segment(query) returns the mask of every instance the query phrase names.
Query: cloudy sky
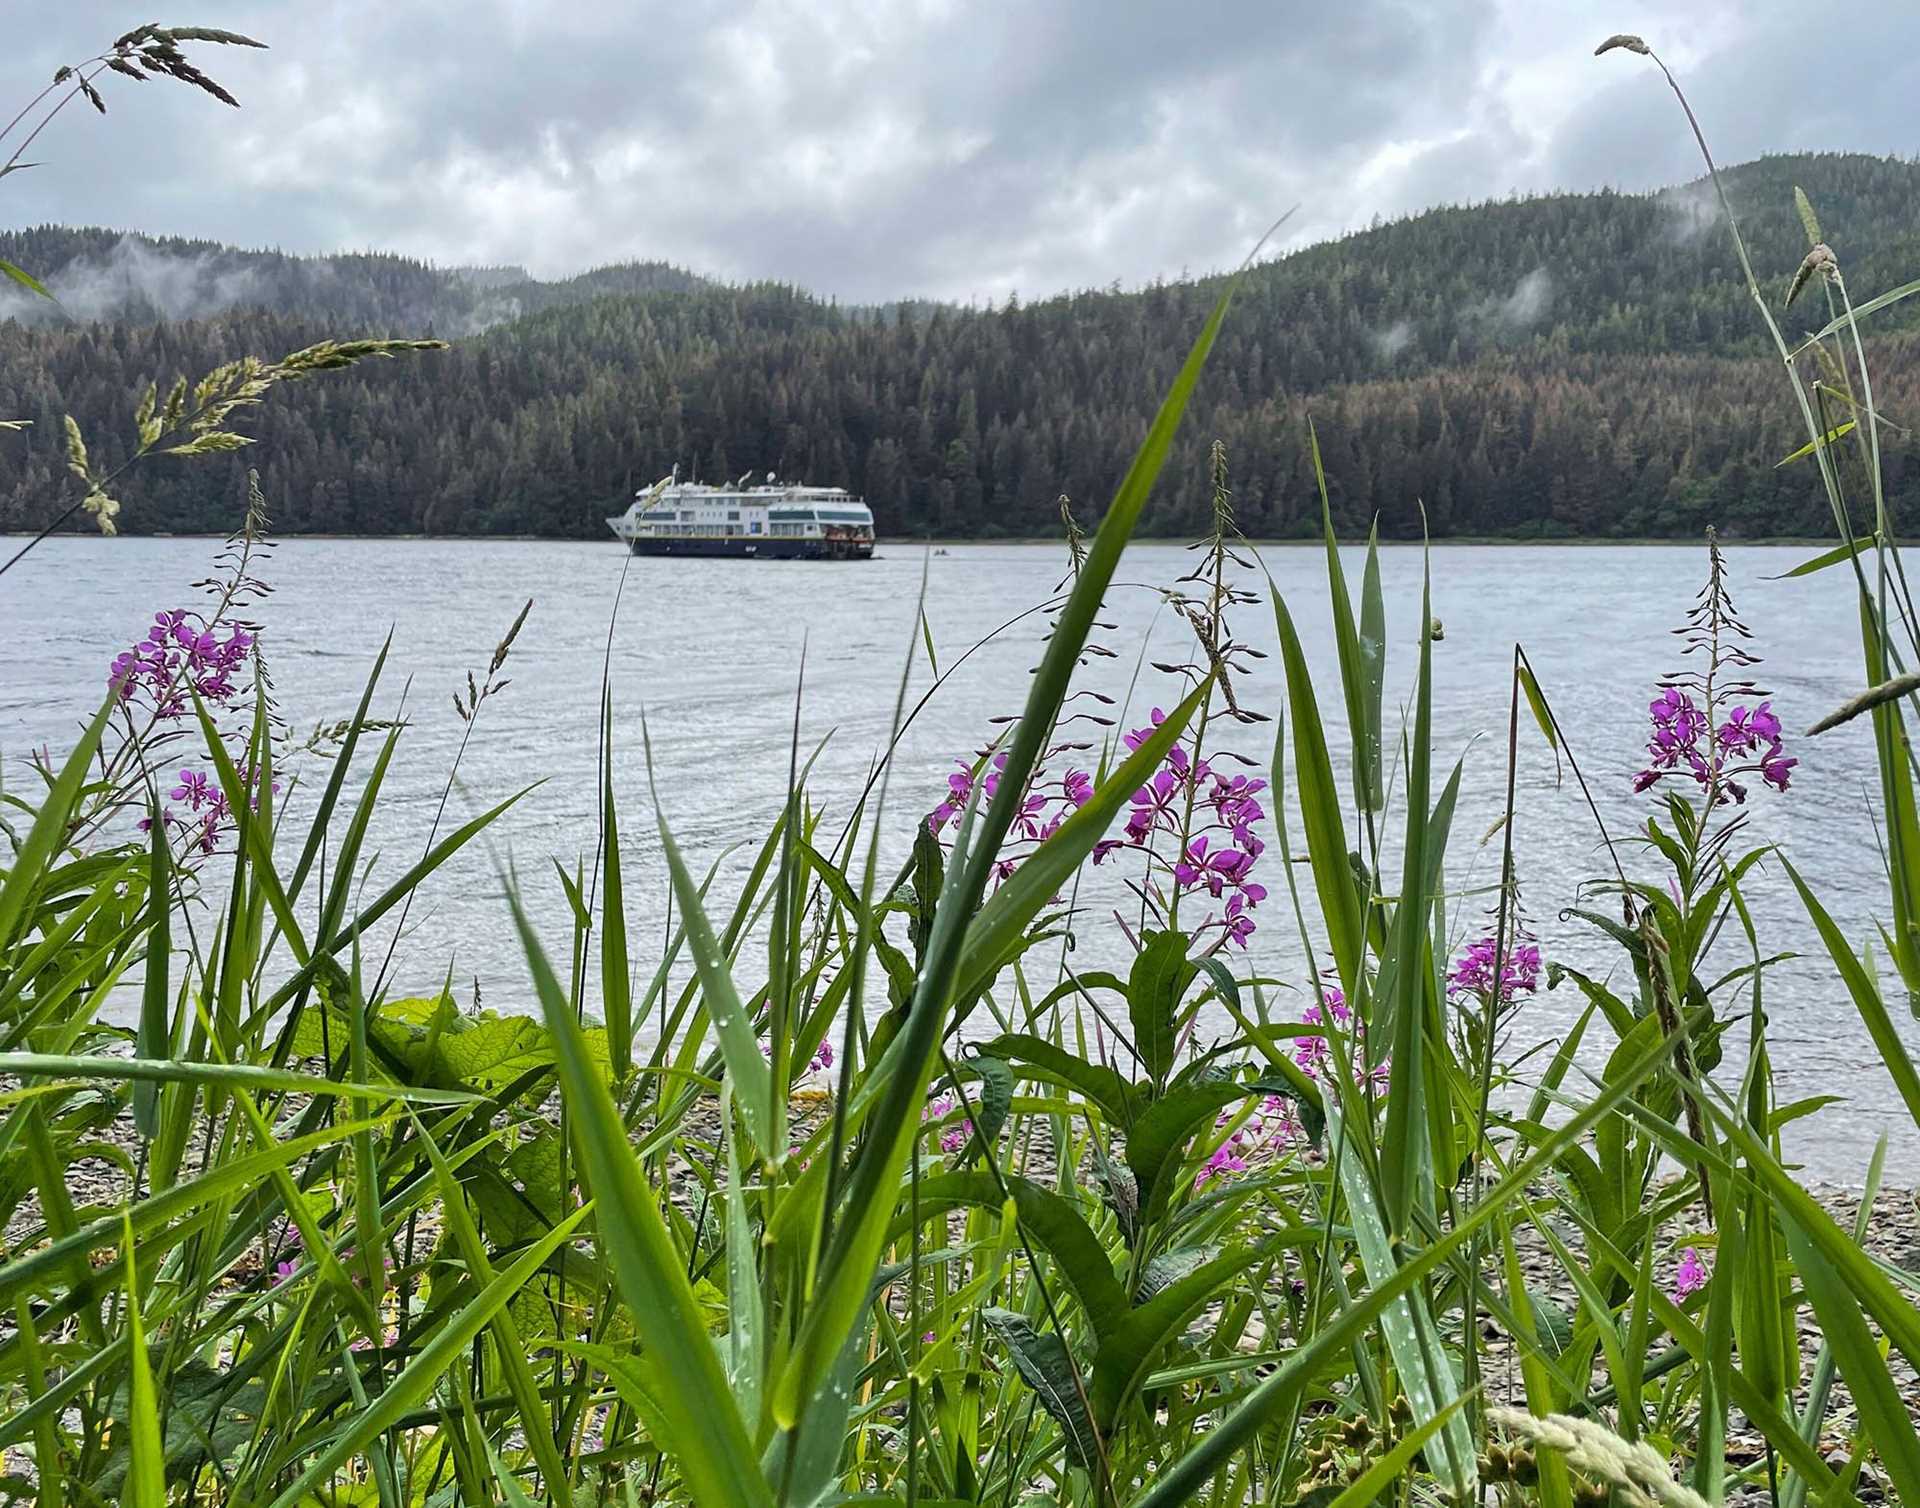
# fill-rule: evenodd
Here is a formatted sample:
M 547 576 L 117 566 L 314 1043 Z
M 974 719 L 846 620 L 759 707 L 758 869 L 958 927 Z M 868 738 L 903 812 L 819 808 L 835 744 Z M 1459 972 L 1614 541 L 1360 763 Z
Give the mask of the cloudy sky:
M 41 166 L 0 186 L 7 222 L 93 223 L 297 250 L 386 249 L 451 263 L 518 263 L 546 277 L 613 260 L 660 257 L 721 278 L 782 278 L 852 300 L 914 295 L 985 300 L 1212 270 L 1235 262 L 1272 218 L 1297 204 L 1284 244 L 1304 243 L 1420 207 L 1550 188 L 1651 187 L 1696 176 L 1699 164 L 1673 100 L 1645 59 L 1590 53 L 1610 30 L 1643 31 L 1684 78 L 1721 162 L 1795 148 L 1920 151 L 1920 3 L 1867 0 L 1843 10 L 1775 0 L 1591 4 L 1558 0 L 971 0 L 809 0 L 809 4 L 633 0 L 280 0 L 178 0 L 160 19 L 235 29 L 270 43 L 270 52 L 197 47 L 200 64 L 242 100 L 237 113 L 181 86 L 108 77 L 109 116 L 71 109 L 33 146 Z M 93 53 L 152 7 L 82 0 L 13 0 L 0 76 L 1 121 L 64 63 Z

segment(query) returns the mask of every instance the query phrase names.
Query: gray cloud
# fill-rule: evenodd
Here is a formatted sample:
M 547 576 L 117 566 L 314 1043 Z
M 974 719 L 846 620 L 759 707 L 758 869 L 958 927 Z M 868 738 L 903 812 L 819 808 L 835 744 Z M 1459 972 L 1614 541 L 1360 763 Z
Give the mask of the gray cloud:
M 300 251 L 386 249 L 453 263 L 518 263 L 545 277 L 612 260 L 661 257 L 722 278 L 784 278 L 848 299 L 1029 295 L 1231 266 L 1279 211 L 1298 203 L 1286 245 L 1429 205 L 1556 187 L 1651 187 L 1696 176 L 1698 162 L 1670 94 L 1644 59 L 1589 56 L 1603 31 L 1643 29 L 1686 77 L 1723 160 L 1807 147 L 1913 151 L 1920 10 L 1890 2 L 1845 28 L 1812 25 L 1787 1 L 1701 0 L 1676 17 L 1651 0 L 1612 7 L 1603 24 L 1573 0 L 1353 0 L 1339 7 L 1228 0 L 1179 7 L 1091 0 L 1020 6 L 989 0 L 731 0 L 702 6 L 651 0 L 279 3 L 203 0 L 179 17 L 260 36 L 271 53 L 208 51 L 204 65 L 243 100 L 239 113 L 171 84 L 111 80 L 109 118 L 76 109 L 35 145 L 44 165 L 0 185 L 9 220 L 107 224 Z M 125 29 L 123 8 L 94 1 L 46 9 L 0 67 L 0 99 L 26 98 L 54 68 Z M 1868 61 L 1856 47 L 1863 27 L 1877 37 Z

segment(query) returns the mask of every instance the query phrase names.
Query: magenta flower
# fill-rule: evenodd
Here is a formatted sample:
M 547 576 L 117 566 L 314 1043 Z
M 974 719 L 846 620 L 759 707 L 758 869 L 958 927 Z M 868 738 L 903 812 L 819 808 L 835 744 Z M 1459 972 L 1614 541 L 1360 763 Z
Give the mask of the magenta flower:
M 1495 994 L 1496 939 L 1487 935 L 1468 946 L 1448 975 L 1447 991 L 1450 997 L 1465 994 L 1484 998 Z M 1510 941 L 1506 958 L 1499 972 L 1497 995 L 1501 1004 L 1509 1004 L 1519 996 L 1533 994 L 1538 990 L 1541 967 L 1541 954 L 1537 945 L 1523 936 Z
M 205 773 L 184 769 L 179 772 L 179 784 L 170 792 L 171 800 L 178 802 L 185 802 L 190 810 L 198 810 L 209 800 L 208 777 Z M 216 789 L 214 795 L 222 795 Z M 222 805 L 224 810 L 224 797 L 222 796 Z
M 1716 801 L 1744 802 L 1747 790 L 1735 776 L 1758 772 L 1764 782 L 1784 792 L 1797 760 L 1784 754 L 1781 722 L 1765 699 L 1756 706 L 1733 705 L 1718 728 L 1711 728 L 1707 715 L 1686 692 L 1669 685 L 1649 705 L 1651 731 L 1648 743 L 1649 764 L 1635 778 L 1634 791 L 1643 792 L 1670 775 L 1685 775 L 1703 789 L 1712 790 Z
M 1672 1296 L 1677 1304 L 1706 1285 L 1710 1276 L 1710 1271 L 1695 1248 L 1687 1247 L 1673 1275 Z

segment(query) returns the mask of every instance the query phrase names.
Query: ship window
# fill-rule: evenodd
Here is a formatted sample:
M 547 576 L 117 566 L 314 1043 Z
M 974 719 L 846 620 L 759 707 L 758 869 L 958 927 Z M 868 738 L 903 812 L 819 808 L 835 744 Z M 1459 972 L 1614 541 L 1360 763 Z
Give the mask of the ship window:
M 728 511 L 727 516 L 728 520 L 737 522 L 741 516 L 738 509 Z

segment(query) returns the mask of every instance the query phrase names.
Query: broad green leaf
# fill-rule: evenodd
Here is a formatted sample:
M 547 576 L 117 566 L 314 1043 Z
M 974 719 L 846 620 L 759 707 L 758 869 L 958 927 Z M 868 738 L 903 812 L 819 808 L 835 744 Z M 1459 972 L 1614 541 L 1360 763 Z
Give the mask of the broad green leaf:
M 1136 1050 L 1156 1084 L 1163 1084 L 1175 1064 L 1180 1024 L 1178 1016 L 1180 1002 L 1197 969 L 1187 956 L 1188 942 L 1184 933 L 1171 929 L 1144 933 L 1142 950 L 1135 955 L 1128 980 L 1127 997 Z
M 1009 1352 L 1020 1375 L 1060 1427 L 1070 1461 L 1089 1472 L 1096 1471 L 1102 1454 L 1098 1435 L 1088 1410 L 1086 1382 L 1058 1335 L 1038 1331 L 1025 1315 L 1002 1308 L 987 1308 L 981 1318 Z
M 1110 1430 L 1127 1402 L 1136 1392 L 1162 1349 L 1200 1308 L 1228 1294 L 1231 1280 L 1268 1254 L 1265 1247 L 1250 1247 L 1227 1252 L 1172 1280 L 1146 1302 L 1131 1310 L 1111 1334 L 1101 1339 L 1094 1357 L 1091 1398 L 1095 1421 Z
M 1129 1308 L 1125 1290 L 1115 1275 L 1112 1262 L 1079 1212 L 1064 1198 L 1023 1177 L 1006 1175 L 1004 1195 L 1001 1180 L 986 1170 L 938 1174 L 921 1180 L 918 1199 L 922 1218 L 945 1209 L 971 1207 L 997 1213 L 1011 1197 L 1019 1223 L 1030 1239 L 1053 1258 L 1059 1275 L 1072 1290 L 1097 1334 L 1105 1335 L 1118 1325 Z M 903 1211 L 895 1218 L 890 1233 L 903 1237 L 912 1224 L 911 1213 Z
M 1087 1061 L 1046 1040 L 1029 1034 L 1009 1033 L 980 1045 L 979 1053 L 1022 1065 L 1023 1076 L 1042 1079 L 1076 1091 L 1101 1110 L 1110 1123 L 1124 1128 L 1135 1115 L 1138 1095 L 1133 1086 L 1112 1067 Z

